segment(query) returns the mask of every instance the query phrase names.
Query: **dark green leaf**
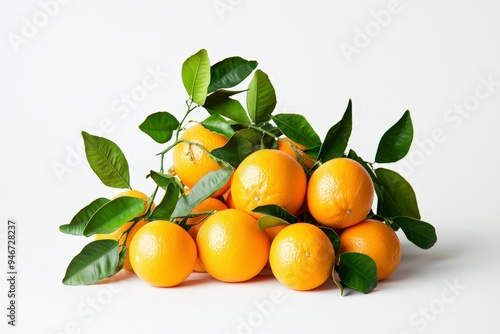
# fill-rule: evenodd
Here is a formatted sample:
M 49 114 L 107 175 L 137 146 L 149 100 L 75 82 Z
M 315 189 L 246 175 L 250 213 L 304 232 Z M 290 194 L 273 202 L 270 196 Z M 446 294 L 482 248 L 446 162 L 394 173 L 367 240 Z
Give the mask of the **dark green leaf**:
M 366 294 L 372 291 L 378 284 L 376 263 L 373 259 L 366 255 L 360 253 L 349 252 L 339 255 L 339 268 L 338 270 L 340 279 L 342 283 L 351 288 Z
M 120 252 L 119 253 L 119 258 L 117 266 L 112 274 L 108 276 L 113 276 L 119 272 L 123 268 L 125 260 L 128 250 L 126 246 L 122 244 L 122 248 Z
M 332 127 L 329 130 L 322 145 L 318 156 L 318 160 L 324 163 L 329 160 L 343 156 L 346 149 L 351 134 L 352 128 L 352 103 L 350 99 L 347 108 L 341 120 Z
M 267 215 L 260 217 L 258 220 L 258 228 L 263 229 L 280 225 L 286 225 L 290 224 L 286 221 L 280 218 L 272 216 L 268 216 Z
M 239 57 L 229 57 L 215 64 L 211 68 L 211 81 L 207 91 L 210 93 L 222 88 L 230 88 L 236 86 L 251 74 L 258 64 L 256 61 L 249 61 Z
M 411 119 L 410 112 L 407 110 L 401 118 L 389 129 L 385 132 L 380 141 L 378 147 L 375 159 L 375 162 L 380 163 L 388 163 L 395 162 L 403 158 L 409 151 L 413 138 L 413 127 Z
M 211 152 L 212 155 L 225 161 L 231 165 L 232 167 L 237 168 L 242 161 L 249 155 L 254 152 L 260 149 L 260 145 L 262 137 L 254 131 L 250 129 L 244 129 L 236 132 L 223 147 L 215 149 Z
M 210 172 L 199 180 L 190 191 L 188 196 L 182 195 L 179 199 L 172 215 L 172 217 L 183 217 L 189 214 L 197 205 L 223 187 L 229 180 L 233 171 L 230 169 L 223 169 Z
M 73 235 L 82 236 L 83 235 L 83 231 L 88 222 L 95 212 L 105 204 L 109 202 L 109 199 L 103 198 L 98 198 L 80 210 L 73 218 L 69 224 L 61 225 L 59 228 L 60 231 L 64 233 Z
M 113 232 L 126 223 L 130 221 L 143 211 L 144 211 L 145 201 L 141 199 L 133 197 L 124 196 L 116 198 L 104 205 L 92 216 L 84 230 L 83 233 L 86 237 L 96 234 L 108 234 Z
M 160 203 L 156 206 L 149 218 L 150 221 L 159 220 L 165 220 L 169 221 L 177 203 L 179 196 L 180 191 L 178 187 L 173 183 L 171 183 L 167 186 L 165 194 L 163 198 Z
M 82 134 L 85 146 L 86 157 L 92 169 L 103 183 L 107 186 L 115 188 L 130 188 L 130 180 L 128 163 L 121 149 L 113 142 L 106 138 L 95 136 L 83 131 Z
M 400 175 L 398 173 L 388 169 L 378 168 L 374 171 L 380 183 L 379 189 L 383 201 L 378 204 L 377 214 L 386 217 L 405 216 L 420 219 L 420 215 L 415 194 L 410 184 Z
M 265 205 L 254 208 L 251 212 L 263 214 L 264 215 L 276 217 L 281 219 L 288 223 L 292 224 L 297 222 L 298 218 L 292 214 L 290 213 L 285 209 L 277 205 L 271 205 L 273 204 L 268 205 Z
M 241 104 L 238 100 L 231 99 L 227 91 L 217 91 L 207 97 L 206 101 L 203 107 L 211 114 L 218 114 L 228 118 L 240 124 L 247 126 L 251 123 L 247 115 L 245 110 Z
M 339 236 L 338 235 L 334 230 L 328 227 L 324 226 L 319 226 L 320 229 L 327 235 L 331 242 L 333 246 L 335 253 L 336 256 L 340 255 L 339 254 L 341 245 Z
M 260 70 L 255 71 L 255 72 L 247 93 L 247 109 L 251 120 L 255 123 L 263 122 L 268 120 L 270 114 L 273 112 L 277 102 L 276 97 L 275 90 L 271 82 L 266 74 Z
M 205 128 L 212 131 L 223 135 L 227 137 L 228 138 L 230 138 L 235 132 L 228 121 L 218 114 L 214 113 L 206 119 L 201 123 Z
M 318 135 L 314 130 L 305 117 L 299 114 L 279 114 L 272 117 L 273 120 L 276 124 L 283 134 L 293 141 L 299 144 L 303 145 L 308 148 L 316 147 L 321 145 L 321 140 Z
M 145 120 L 139 127 L 142 131 L 150 136 L 154 140 L 159 143 L 165 143 L 169 141 L 172 137 L 174 131 L 178 128 L 179 124 L 178 120 L 174 116 L 167 112 L 157 112 L 148 116 Z
M 162 189 L 166 190 L 168 186 L 172 183 L 175 183 L 181 190 L 184 186 L 180 183 L 179 179 L 172 175 L 168 174 L 161 173 L 153 171 L 150 171 L 150 174 L 149 174 L 156 184 L 162 188 Z
M 119 261 L 119 245 L 117 241 L 113 240 L 96 240 L 85 246 L 80 253 L 73 258 L 68 267 L 63 282 L 66 285 L 90 285 L 110 276 L 117 268 Z
M 402 229 L 408 240 L 415 244 L 417 246 L 423 249 L 429 249 L 436 243 L 437 239 L 435 228 L 431 224 L 415 219 L 408 217 L 399 216 L 391 219 Z
M 211 79 L 210 74 L 210 63 L 207 51 L 203 49 L 190 57 L 183 63 L 182 70 L 182 80 L 185 88 L 192 101 L 201 106 L 205 104 L 209 84 Z

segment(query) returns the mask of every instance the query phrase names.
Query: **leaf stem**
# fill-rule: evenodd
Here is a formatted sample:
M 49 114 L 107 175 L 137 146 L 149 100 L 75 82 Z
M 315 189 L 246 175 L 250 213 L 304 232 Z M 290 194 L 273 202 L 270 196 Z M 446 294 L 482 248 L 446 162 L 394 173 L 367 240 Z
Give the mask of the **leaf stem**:
M 251 123 L 248 127 L 261 132 L 270 136 L 274 138 L 278 138 L 278 136 L 271 132 L 266 130 L 261 127 L 256 126 L 252 124 Z

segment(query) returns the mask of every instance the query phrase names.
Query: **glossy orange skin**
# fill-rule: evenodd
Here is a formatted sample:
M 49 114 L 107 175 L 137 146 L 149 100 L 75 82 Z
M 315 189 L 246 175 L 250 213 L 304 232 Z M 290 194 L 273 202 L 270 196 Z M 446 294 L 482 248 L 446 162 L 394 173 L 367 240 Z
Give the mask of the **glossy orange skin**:
M 309 181 L 307 192 L 307 203 L 309 211 L 317 221 L 329 227 L 341 229 L 355 224 L 363 220 L 368 215 L 373 203 L 375 193 L 373 183 L 367 171 L 357 162 L 351 159 L 345 158 L 336 158 L 326 162 L 314 171 Z

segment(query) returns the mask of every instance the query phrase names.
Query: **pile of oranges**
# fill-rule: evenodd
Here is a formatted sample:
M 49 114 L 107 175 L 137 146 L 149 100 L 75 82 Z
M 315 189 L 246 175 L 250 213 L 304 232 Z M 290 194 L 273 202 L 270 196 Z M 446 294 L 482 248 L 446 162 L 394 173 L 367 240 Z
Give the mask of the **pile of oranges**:
M 125 245 L 128 250 L 123 269 L 134 271 L 141 279 L 154 286 L 167 287 L 178 285 L 188 278 L 193 271 L 206 272 L 215 279 L 226 282 L 240 282 L 250 280 L 267 267 L 279 282 L 292 289 L 299 290 L 309 290 L 319 287 L 332 277 L 339 255 L 345 252 L 358 252 L 370 256 L 376 264 L 378 281 L 392 274 L 398 266 L 402 254 L 397 234 L 383 222 L 367 219 L 374 201 L 374 186 L 369 174 L 358 162 L 344 157 L 336 158 L 320 164 L 303 152 L 307 149 L 285 137 L 279 137 L 276 149 L 261 149 L 247 156 L 234 171 L 230 180 L 210 197 L 201 202 L 192 212 L 193 217 L 187 220 L 187 228 L 182 228 L 178 223 L 159 220 L 138 222 L 130 232 Z M 188 188 L 192 188 L 204 175 L 222 168 L 208 153 L 226 144 L 229 138 L 209 130 L 199 123 L 183 131 L 180 142 L 173 148 L 173 167 L 171 171 Z M 258 220 L 264 215 L 253 210 L 266 205 L 277 205 L 296 217 L 312 217 L 308 222 L 283 223 L 263 229 L 259 228 Z M 332 228 L 340 237 L 340 252 L 336 255 L 332 242 L 320 227 Z M 96 239 L 109 239 L 118 240 L 130 226 L 126 224 L 110 235 L 96 235 Z M 130 196 L 148 200 L 148 196 L 136 190 L 128 190 L 118 196 Z M 310 176 L 305 173 L 315 167 Z

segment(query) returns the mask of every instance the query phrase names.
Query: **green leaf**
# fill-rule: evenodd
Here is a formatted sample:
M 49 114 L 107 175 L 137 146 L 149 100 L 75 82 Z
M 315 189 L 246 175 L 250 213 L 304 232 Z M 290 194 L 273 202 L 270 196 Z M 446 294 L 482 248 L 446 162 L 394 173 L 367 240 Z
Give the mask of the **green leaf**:
M 409 151 L 413 138 L 413 127 L 410 112 L 407 110 L 399 120 L 390 128 L 385 132 L 380 141 L 378 147 L 375 159 L 375 162 L 380 163 L 388 163 L 395 162 L 403 158 Z
M 84 140 L 86 156 L 91 168 L 105 185 L 114 188 L 127 188 L 131 189 L 128 163 L 121 149 L 113 142 L 105 138 L 92 135 L 82 130 L 83 141 Z
M 235 132 L 228 121 L 218 114 L 214 113 L 203 121 L 201 124 L 207 129 L 225 136 L 229 139 Z
M 172 183 L 175 183 L 182 190 L 183 186 L 177 177 L 173 176 L 173 175 L 161 173 L 154 171 L 151 170 L 149 175 L 157 185 L 161 187 L 162 189 L 166 190 L 168 186 Z
M 258 226 L 260 229 L 264 229 L 280 225 L 286 225 L 290 224 L 290 223 L 280 218 L 272 216 L 268 216 L 267 215 L 260 217 L 258 220 Z
M 58 229 L 63 233 L 72 235 L 83 236 L 83 231 L 88 222 L 95 212 L 104 205 L 110 201 L 106 198 L 98 198 L 80 210 L 73 218 L 69 224 L 61 225 Z
M 335 253 L 335 254 L 337 257 L 340 252 L 340 246 L 341 248 L 340 238 L 336 232 L 331 228 L 324 226 L 319 226 L 319 227 L 327 236 L 331 242 L 333 246 Z
M 73 258 L 68 267 L 64 278 L 63 279 L 63 284 L 68 285 L 90 285 L 110 276 L 114 272 L 118 265 L 119 261 L 119 245 L 117 241 L 113 240 L 96 240 L 85 246 L 80 253 Z
M 122 248 L 120 252 L 119 253 L 119 258 L 118 263 L 113 273 L 110 275 L 108 276 L 113 276 L 123 269 L 124 264 L 126 256 L 128 250 L 126 246 L 122 244 Z
M 182 80 L 185 88 L 192 101 L 201 106 L 205 104 L 209 84 L 211 79 L 210 74 L 210 63 L 207 51 L 204 48 L 187 59 L 182 66 Z
M 372 291 L 378 285 L 376 262 L 371 258 L 365 254 L 350 252 L 339 255 L 339 266 L 338 270 L 340 279 L 342 283 L 351 288 L 366 294 Z
M 260 149 L 260 145 L 262 137 L 254 131 L 250 129 L 243 129 L 235 133 L 223 147 L 212 150 L 211 154 L 218 158 L 223 160 L 230 164 L 232 167 L 237 168 L 242 161 L 249 155 L 254 152 Z
M 437 239 L 435 228 L 431 224 L 415 219 L 409 217 L 399 216 L 391 219 L 402 229 L 408 240 L 415 244 L 417 246 L 423 249 L 429 249 L 436 243 Z
M 142 131 L 150 136 L 154 140 L 159 143 L 165 143 L 169 141 L 172 137 L 173 133 L 179 126 L 179 122 L 174 116 L 167 112 L 157 112 L 148 116 L 145 120 L 139 127 Z
M 347 146 L 352 130 L 352 103 L 350 99 L 347 108 L 341 120 L 329 129 L 321 147 L 318 157 L 318 160 L 324 163 L 329 160 L 343 156 Z
M 263 122 L 268 120 L 270 114 L 273 112 L 277 102 L 276 97 L 275 90 L 271 82 L 266 74 L 260 70 L 256 70 L 255 72 L 247 93 L 247 109 L 251 120 L 255 123 Z
M 400 175 L 398 173 L 388 169 L 378 168 L 374 170 L 380 184 L 379 189 L 383 201 L 378 203 L 377 214 L 386 217 L 405 216 L 417 219 L 420 219 L 420 215 L 416 198 L 414 191 L 410 184 Z
M 279 114 L 272 117 L 273 120 L 276 124 L 283 134 L 293 141 L 299 144 L 303 145 L 308 148 L 316 147 L 321 145 L 321 140 L 317 134 L 304 116 L 297 114 Z
M 149 218 L 150 221 L 159 220 L 165 220 L 170 221 L 172 213 L 176 207 L 179 196 L 180 191 L 178 187 L 173 183 L 171 183 L 167 186 L 165 194 L 163 198 L 160 203 L 156 206 Z
M 236 86 L 251 74 L 258 64 L 256 61 L 249 61 L 239 57 L 229 57 L 215 64 L 211 68 L 211 80 L 207 91 L 210 93 L 222 88 L 230 88 Z
M 288 223 L 292 224 L 297 222 L 298 218 L 289 212 L 285 209 L 277 205 L 269 204 L 271 205 L 267 205 L 259 206 L 252 210 L 252 212 L 275 217 L 279 218 Z
M 91 218 L 88 223 L 83 232 L 86 237 L 96 234 L 108 234 L 113 232 L 126 223 L 130 221 L 138 215 L 144 210 L 145 201 L 141 199 L 133 197 L 124 196 L 116 198 L 102 206 Z
M 209 113 L 214 114 L 218 114 L 228 118 L 238 123 L 246 126 L 250 125 L 250 121 L 247 115 L 245 110 L 239 101 L 230 98 L 229 92 L 225 91 L 217 91 L 207 97 L 205 104 L 203 106 Z
M 200 203 L 204 200 L 209 197 L 226 184 L 229 180 L 232 174 L 232 169 L 221 169 L 219 170 L 210 172 L 203 177 L 193 186 L 188 195 L 182 195 L 179 199 L 172 215 L 173 218 L 183 217 L 191 213 L 192 210 Z

